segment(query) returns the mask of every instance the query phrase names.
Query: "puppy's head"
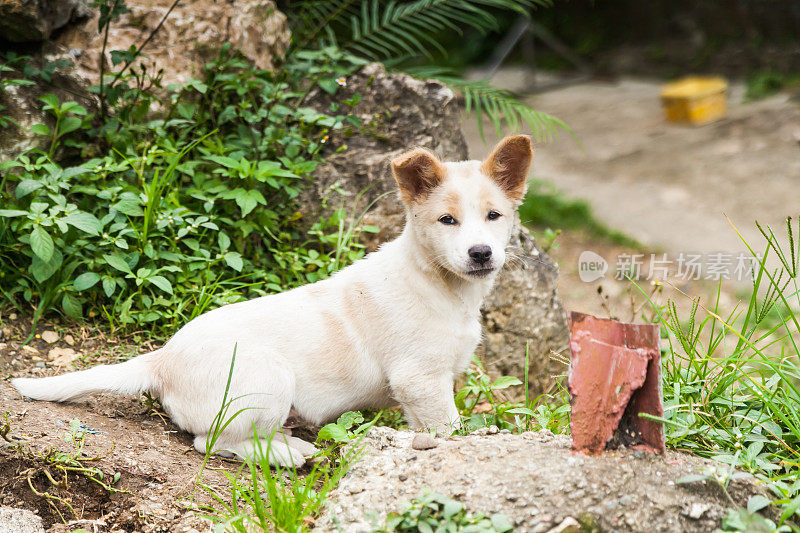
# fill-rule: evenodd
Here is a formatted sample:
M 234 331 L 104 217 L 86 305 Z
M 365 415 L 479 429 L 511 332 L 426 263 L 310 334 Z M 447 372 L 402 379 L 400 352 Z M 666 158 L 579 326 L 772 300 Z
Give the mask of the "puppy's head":
M 519 135 L 504 138 L 484 162 L 472 161 L 453 163 L 442 163 L 430 150 L 416 149 L 399 157 L 392 162 L 392 169 L 409 216 L 409 225 L 427 256 L 427 260 L 467 280 L 479 280 L 496 274 L 505 262 L 505 250 L 510 238 L 516 209 L 523 199 L 527 188 L 527 174 L 531 163 L 533 151 L 529 137 Z

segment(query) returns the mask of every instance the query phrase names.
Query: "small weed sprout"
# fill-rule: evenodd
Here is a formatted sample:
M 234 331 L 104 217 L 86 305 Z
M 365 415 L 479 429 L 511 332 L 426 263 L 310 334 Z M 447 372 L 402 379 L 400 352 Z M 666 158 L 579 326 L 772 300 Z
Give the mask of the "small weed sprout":
M 389 514 L 382 526 L 376 527 L 375 532 L 425 532 L 442 531 L 504 533 L 513 530 L 513 526 L 505 515 L 497 514 L 487 517 L 481 514 L 469 513 L 462 503 L 432 491 L 428 491 L 404 506 L 402 511 Z
M 112 487 L 121 479 L 121 473 L 115 472 L 109 479 L 102 469 L 88 465 L 103 458 L 101 457 L 84 457 L 84 451 L 87 429 L 78 419 L 71 419 L 68 430 L 62 438 L 71 445 L 66 449 L 50 446 L 42 450 L 36 449 L 29 443 L 11 436 L 10 413 L 6 411 L 0 424 L 0 437 L 11 444 L 11 450 L 29 466 L 19 474 L 21 478 L 25 479 L 30 490 L 39 497 L 44 499 L 65 524 L 67 520 L 61 509 L 67 509 L 73 518 L 79 518 L 79 514 L 70 502 L 70 476 L 79 476 L 97 485 L 110 494 L 122 492 L 128 492 Z M 36 484 L 41 485 L 43 479 L 47 487 L 38 489 Z

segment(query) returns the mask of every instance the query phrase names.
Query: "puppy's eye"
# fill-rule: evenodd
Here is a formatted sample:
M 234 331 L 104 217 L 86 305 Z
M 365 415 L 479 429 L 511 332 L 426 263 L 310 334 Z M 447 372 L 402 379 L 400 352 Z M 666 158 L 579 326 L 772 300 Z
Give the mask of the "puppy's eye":
M 446 225 L 453 225 L 457 223 L 457 221 L 452 216 L 448 215 L 443 215 L 437 220 L 440 222 Z
M 498 212 L 494 210 L 492 210 L 487 214 L 487 219 L 491 221 L 500 218 L 502 215 Z

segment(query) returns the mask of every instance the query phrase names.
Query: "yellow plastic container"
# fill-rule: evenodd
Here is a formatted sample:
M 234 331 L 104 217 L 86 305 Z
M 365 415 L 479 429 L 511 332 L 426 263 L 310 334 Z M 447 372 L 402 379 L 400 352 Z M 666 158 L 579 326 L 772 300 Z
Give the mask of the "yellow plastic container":
M 662 104 L 666 119 L 671 122 L 689 123 L 697 125 L 709 123 L 725 117 L 727 112 L 726 97 L 727 83 L 724 79 L 717 77 L 688 77 L 665 85 L 662 90 L 661 95 Z

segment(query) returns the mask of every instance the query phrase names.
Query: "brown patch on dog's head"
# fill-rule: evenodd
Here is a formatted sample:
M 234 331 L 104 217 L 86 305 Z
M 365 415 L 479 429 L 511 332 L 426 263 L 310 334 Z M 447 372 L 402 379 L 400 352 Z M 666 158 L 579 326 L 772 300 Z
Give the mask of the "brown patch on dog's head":
M 436 155 L 426 149 L 418 148 L 400 156 L 391 162 L 391 167 L 399 188 L 403 202 L 410 206 L 415 202 L 425 198 L 429 192 L 443 181 L 446 170 Z
M 517 202 L 521 202 L 527 190 L 527 175 L 532 161 L 533 151 L 530 139 L 526 134 L 507 137 L 500 141 L 493 151 L 481 166 L 481 171 L 487 175 L 497 183 L 509 198 Z
M 454 189 L 452 189 L 445 192 L 442 196 L 442 200 L 440 209 L 443 209 L 443 214 L 445 213 L 457 219 L 457 220 L 461 218 L 462 204 L 462 199 L 458 191 Z

